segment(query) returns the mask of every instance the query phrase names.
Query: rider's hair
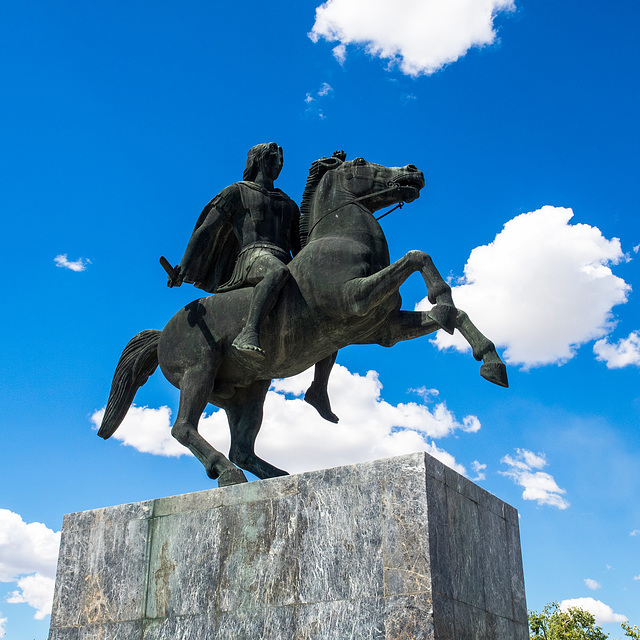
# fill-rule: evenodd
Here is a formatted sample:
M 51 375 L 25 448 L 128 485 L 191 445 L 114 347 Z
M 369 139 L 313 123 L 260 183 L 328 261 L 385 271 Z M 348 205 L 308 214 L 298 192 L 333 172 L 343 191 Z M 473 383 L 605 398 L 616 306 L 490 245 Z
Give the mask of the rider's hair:
M 271 143 L 261 143 L 251 148 L 248 153 L 246 167 L 243 174 L 243 181 L 254 181 L 257 175 L 260 167 L 260 163 L 270 150 Z
M 312 201 L 318 186 L 322 178 L 329 170 L 333 170 L 343 164 L 343 157 L 334 155 L 332 158 L 322 158 L 313 162 L 310 168 L 300 208 L 301 215 L 299 225 L 300 244 L 302 248 L 307 245 L 309 232 L 309 218 Z

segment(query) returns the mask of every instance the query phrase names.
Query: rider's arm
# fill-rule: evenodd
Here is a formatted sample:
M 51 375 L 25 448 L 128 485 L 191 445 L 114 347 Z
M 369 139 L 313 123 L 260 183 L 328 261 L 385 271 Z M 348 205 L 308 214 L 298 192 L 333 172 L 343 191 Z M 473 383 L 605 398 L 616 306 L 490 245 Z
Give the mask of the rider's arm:
M 232 218 L 239 200 L 239 194 L 234 184 L 225 189 L 208 203 L 201 214 L 197 225 L 192 234 L 179 266 L 180 272 L 180 280 L 188 282 L 194 282 L 200 274 L 196 272 L 204 252 L 210 249 L 211 240 L 221 226 Z

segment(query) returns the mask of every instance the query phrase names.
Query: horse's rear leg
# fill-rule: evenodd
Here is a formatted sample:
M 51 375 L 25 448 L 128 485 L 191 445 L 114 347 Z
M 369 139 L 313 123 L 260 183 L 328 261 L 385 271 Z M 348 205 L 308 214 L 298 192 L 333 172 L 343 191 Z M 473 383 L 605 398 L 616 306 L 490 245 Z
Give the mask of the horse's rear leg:
M 361 316 L 365 315 L 382 301 L 396 292 L 404 282 L 412 273 L 419 271 L 423 277 L 428 293 L 428 300 L 436 306 L 428 312 L 429 317 L 437 323 L 439 327 L 452 334 L 455 328 L 456 316 L 456 309 L 453 302 L 450 286 L 445 282 L 436 268 L 430 256 L 425 252 L 413 250 L 391 265 L 370 276 L 352 280 L 345 284 L 345 288 L 352 311 L 357 315 Z
M 254 449 L 256 439 L 262 423 L 264 401 L 271 381 L 258 381 L 244 389 L 237 389 L 232 401 L 225 408 L 228 418 L 231 435 L 230 460 L 242 468 L 252 473 L 261 479 L 288 475 L 286 471 L 280 469 L 270 464 L 257 456 Z
M 477 327 L 473 324 L 466 313 L 461 310 L 457 310 L 456 327 L 470 345 L 475 359 L 483 362 L 480 371 L 481 376 L 493 383 L 503 387 L 508 387 L 508 381 L 506 367 L 495 350 L 494 344 L 479 331 Z
M 191 451 L 205 467 L 208 476 L 213 479 L 218 479 L 218 486 L 224 486 L 247 481 L 242 471 L 233 465 L 227 458 L 208 443 L 197 431 L 199 420 L 207 404 L 213 383 L 213 375 L 204 373 L 199 369 L 186 371 L 180 385 L 181 389 L 179 411 L 171 432 L 174 437 Z

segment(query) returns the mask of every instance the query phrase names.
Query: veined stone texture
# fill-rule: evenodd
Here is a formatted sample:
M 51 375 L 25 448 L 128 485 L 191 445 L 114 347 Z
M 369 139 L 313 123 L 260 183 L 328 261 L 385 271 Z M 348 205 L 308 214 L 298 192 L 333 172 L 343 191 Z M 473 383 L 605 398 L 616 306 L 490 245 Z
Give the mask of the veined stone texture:
M 423 452 L 394 458 L 67 515 L 64 520 L 49 640 L 528 640 L 528 630 L 517 511 Z

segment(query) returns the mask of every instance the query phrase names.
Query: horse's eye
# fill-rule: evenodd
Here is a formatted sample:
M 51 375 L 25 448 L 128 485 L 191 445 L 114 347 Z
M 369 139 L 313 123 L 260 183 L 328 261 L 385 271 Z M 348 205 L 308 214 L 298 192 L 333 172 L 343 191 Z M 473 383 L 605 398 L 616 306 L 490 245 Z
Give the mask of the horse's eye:
M 366 162 L 363 157 L 359 157 L 353 160 L 353 164 L 357 166 L 364 165 L 366 164 Z

